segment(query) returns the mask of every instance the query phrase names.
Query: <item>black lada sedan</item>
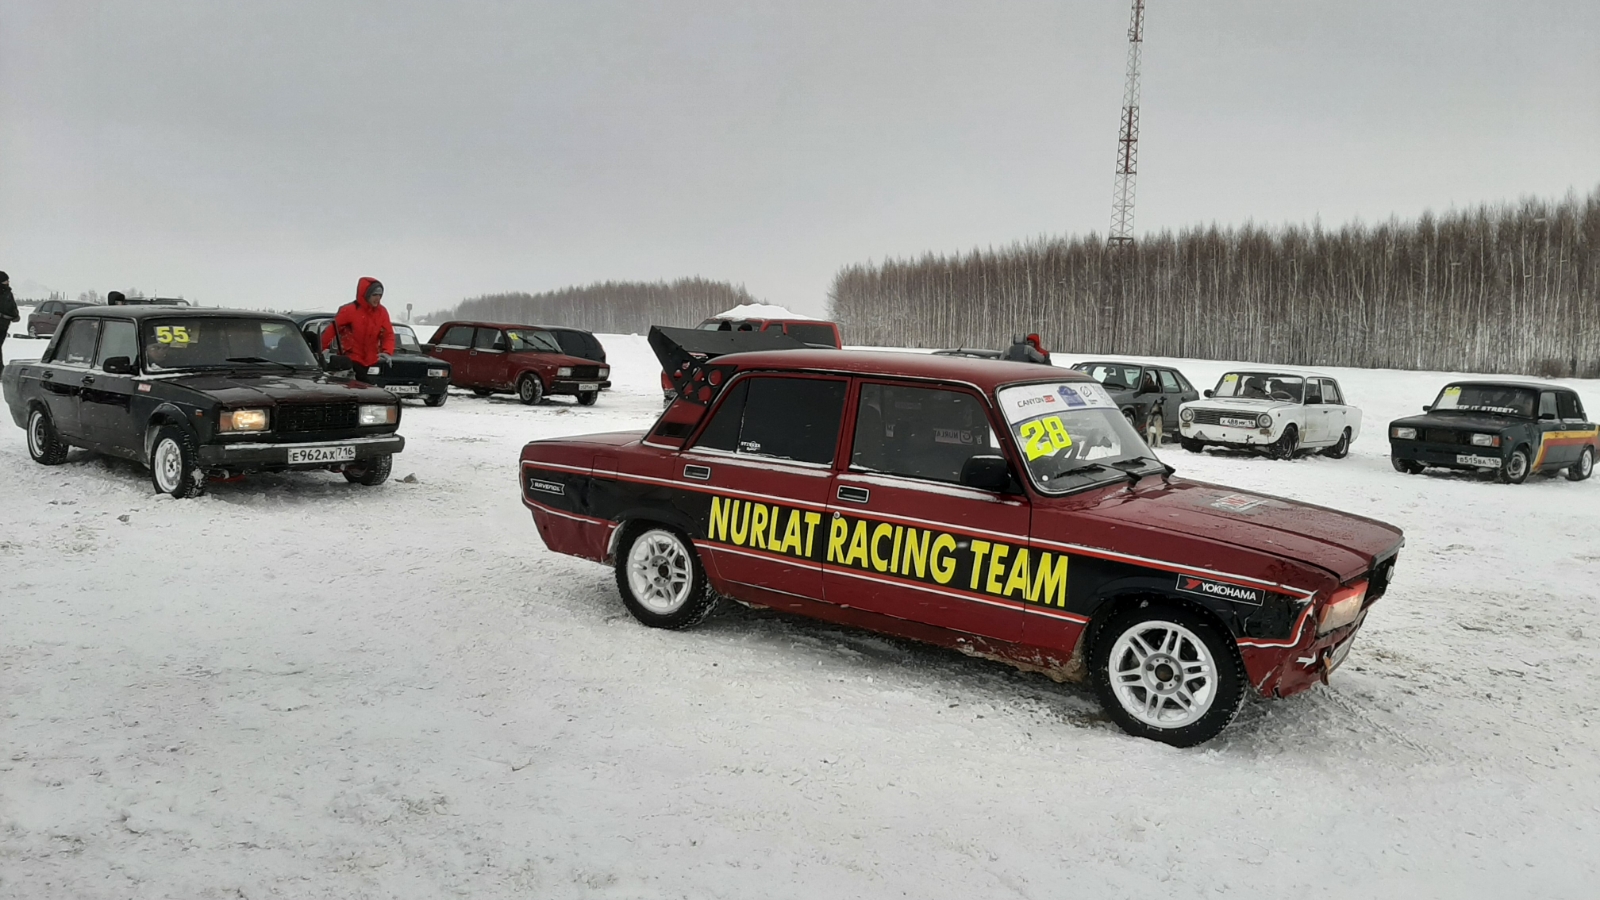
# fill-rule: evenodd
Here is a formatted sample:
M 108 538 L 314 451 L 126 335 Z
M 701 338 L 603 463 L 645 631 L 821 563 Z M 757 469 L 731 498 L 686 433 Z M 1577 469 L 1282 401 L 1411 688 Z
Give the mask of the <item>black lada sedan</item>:
M 446 402 L 451 378 L 451 364 L 424 353 L 416 333 L 408 324 L 393 324 L 395 348 L 390 360 L 369 368 L 358 374 L 360 380 L 384 388 L 399 398 L 421 399 L 430 407 L 442 406 Z M 338 356 L 340 349 L 335 337 L 329 350 L 322 351 L 322 339 L 327 330 L 333 327 L 336 314 L 324 312 L 290 312 L 288 316 L 296 322 L 313 353 L 329 371 L 339 371 Z
M 1416 475 L 1428 467 L 1495 472 L 1501 483 L 1520 484 L 1532 473 L 1564 471 L 1569 479 L 1579 482 L 1591 476 L 1599 446 L 1597 425 L 1587 418 L 1577 392 L 1559 386 L 1516 382 L 1471 381 L 1447 384 L 1423 415 L 1394 420 L 1389 427 L 1392 466 L 1398 471 Z
M 0 378 L 13 420 L 26 430 L 29 453 L 40 464 L 59 465 L 74 446 L 147 464 L 156 490 L 181 498 L 202 494 L 208 477 L 228 477 L 251 472 L 311 469 L 341 471 L 349 482 L 377 486 L 389 477 L 393 454 L 402 451 L 405 440 L 396 433 L 401 413 L 396 399 L 381 388 L 325 376 L 292 320 L 283 316 L 256 312 L 165 307 L 94 307 L 69 312 L 40 360 L 11 362 Z

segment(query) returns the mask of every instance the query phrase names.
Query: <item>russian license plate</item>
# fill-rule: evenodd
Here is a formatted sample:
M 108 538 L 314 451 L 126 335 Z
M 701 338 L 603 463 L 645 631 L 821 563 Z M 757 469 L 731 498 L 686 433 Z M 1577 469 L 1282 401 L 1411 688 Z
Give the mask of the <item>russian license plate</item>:
M 1222 417 L 1220 420 L 1221 425 L 1228 427 L 1243 428 L 1255 428 L 1257 423 L 1256 418 L 1246 418 Z
M 1485 467 L 1498 468 L 1501 464 L 1500 458 L 1463 454 L 1459 454 L 1456 458 L 1457 464 Z
M 598 390 L 598 384 L 592 383 L 580 383 L 577 388 L 581 391 L 594 391 Z
M 288 464 L 345 462 L 355 459 L 356 449 L 353 445 L 344 445 L 340 446 L 293 448 L 288 451 Z
M 386 388 L 392 393 L 399 395 L 415 395 L 420 393 L 420 387 L 416 385 L 396 385 Z

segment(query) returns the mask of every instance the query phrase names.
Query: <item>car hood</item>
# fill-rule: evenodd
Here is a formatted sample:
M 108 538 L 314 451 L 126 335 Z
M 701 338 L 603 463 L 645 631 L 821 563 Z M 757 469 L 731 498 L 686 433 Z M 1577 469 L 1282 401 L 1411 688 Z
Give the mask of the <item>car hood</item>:
M 533 359 L 563 367 L 592 366 L 604 366 L 608 364 L 584 358 L 544 351 L 521 351 L 507 354 L 514 359 Z
M 1281 401 L 1245 398 L 1209 398 L 1185 403 L 1184 407 L 1199 409 L 1216 409 L 1225 411 L 1250 412 L 1268 412 L 1301 405 L 1296 403 Z
M 295 375 L 287 373 L 244 373 L 206 372 L 162 378 L 165 382 L 207 394 L 225 406 L 232 406 L 267 403 L 391 402 L 394 397 L 381 388 L 368 386 L 355 387 L 350 381 L 322 376 Z
M 1479 413 L 1426 414 L 1398 419 L 1390 423 L 1391 427 L 1435 428 L 1457 430 L 1469 430 L 1498 433 L 1509 427 L 1531 424 L 1533 420 L 1517 417 L 1501 416 Z
M 1226 547 L 1235 547 L 1314 566 L 1332 574 L 1341 582 L 1360 576 L 1403 543 L 1403 531 L 1385 523 L 1328 508 L 1207 483 L 1175 479 L 1167 485 L 1131 492 L 1119 488 L 1103 493 L 1091 508 L 1078 510 L 1076 515 L 1099 524 L 1090 540 L 1075 540 L 1115 552 L 1150 557 L 1155 547 L 1163 548 L 1162 558 L 1184 559 L 1194 565 L 1228 571 Z M 1293 583 L 1293 574 L 1286 569 L 1276 581 Z

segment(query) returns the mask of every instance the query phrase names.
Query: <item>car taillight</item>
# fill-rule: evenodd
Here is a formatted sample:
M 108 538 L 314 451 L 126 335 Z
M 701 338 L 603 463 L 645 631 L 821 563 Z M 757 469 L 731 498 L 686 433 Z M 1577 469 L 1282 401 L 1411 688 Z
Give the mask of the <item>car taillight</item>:
M 1368 582 L 1362 581 L 1354 585 L 1336 591 L 1322 609 L 1319 620 L 1318 634 L 1321 635 L 1352 623 L 1359 617 L 1368 589 Z

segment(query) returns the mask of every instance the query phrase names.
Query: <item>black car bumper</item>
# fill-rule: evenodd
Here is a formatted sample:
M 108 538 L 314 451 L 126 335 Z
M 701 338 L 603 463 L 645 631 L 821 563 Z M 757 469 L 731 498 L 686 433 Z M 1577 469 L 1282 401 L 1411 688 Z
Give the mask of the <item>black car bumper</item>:
M 287 441 L 279 443 L 249 442 L 204 445 L 199 448 L 199 460 L 202 467 L 243 471 L 265 469 L 326 468 L 350 461 L 398 453 L 405 447 L 405 439 L 397 434 L 363 436 L 344 439 L 297 442 Z
M 1410 441 L 1391 440 L 1391 458 L 1412 461 L 1426 466 L 1445 467 L 1464 469 L 1499 469 L 1503 462 L 1501 448 L 1459 445 L 1444 445 Z
M 450 381 L 449 377 L 430 378 L 420 378 L 400 376 L 372 375 L 358 376 L 356 380 L 386 389 L 398 397 L 415 397 L 444 394 L 448 392 Z
M 550 394 L 566 394 L 575 395 L 609 389 L 611 385 L 610 380 L 566 379 L 555 379 L 545 393 Z

